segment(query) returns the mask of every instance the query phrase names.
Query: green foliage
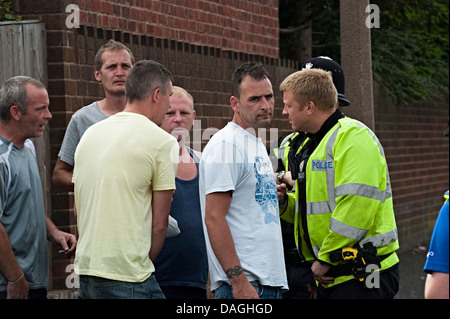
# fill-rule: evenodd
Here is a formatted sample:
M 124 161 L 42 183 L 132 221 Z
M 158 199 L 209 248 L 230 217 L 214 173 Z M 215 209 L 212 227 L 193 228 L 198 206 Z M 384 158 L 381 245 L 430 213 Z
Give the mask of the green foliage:
M 7 0 L 0 0 L 0 21 L 16 21 L 20 22 L 22 20 L 21 16 L 16 14 L 13 8 L 12 2 Z
M 320 1 L 313 1 L 317 13 L 313 17 L 312 24 L 313 28 L 312 41 L 312 56 L 328 56 L 340 63 L 341 61 L 341 52 L 340 29 L 340 9 L 339 0 L 322 0 Z
M 448 93 L 449 77 L 449 18 L 448 1 L 429 1 L 409 0 L 407 1 L 378 1 L 381 13 L 379 29 L 372 29 L 372 47 L 374 79 L 382 86 L 386 88 L 396 103 L 401 104 L 407 104 L 423 101 L 427 99 L 441 97 L 443 93 Z
M 304 45 L 301 40 L 301 32 L 311 26 L 313 31 L 312 42 L 312 48 L 313 56 L 319 56 L 324 55 L 332 57 L 336 61 L 340 61 L 340 30 L 339 7 L 339 0 L 322 0 L 318 1 L 308 0 L 280 0 L 279 8 L 280 28 L 280 57 L 284 58 L 297 60 L 298 56 L 297 52 L 303 49 Z
M 439 97 L 448 92 L 449 80 L 449 0 L 373 0 L 371 4 L 377 4 L 380 9 L 380 28 L 372 28 L 372 52 L 374 80 L 387 89 L 394 101 L 399 104 L 409 104 Z M 326 55 L 340 63 L 340 23 L 339 0 L 280 0 L 280 25 L 284 30 L 297 29 L 299 25 L 306 25 L 311 22 L 313 42 L 312 52 L 313 56 Z M 300 30 L 296 33 L 289 34 L 281 33 L 280 40 L 280 57 L 285 58 L 292 58 L 303 45 L 298 39 Z M 300 15 L 299 8 L 303 8 Z

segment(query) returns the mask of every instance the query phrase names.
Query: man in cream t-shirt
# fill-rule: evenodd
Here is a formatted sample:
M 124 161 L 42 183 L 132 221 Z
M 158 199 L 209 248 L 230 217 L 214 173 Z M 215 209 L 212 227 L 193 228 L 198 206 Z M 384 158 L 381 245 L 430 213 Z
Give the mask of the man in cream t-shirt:
M 80 298 L 113 298 L 134 299 L 144 298 L 155 299 L 164 297 L 153 275 L 154 267 L 152 262 L 158 254 L 164 242 L 178 162 L 178 145 L 176 139 L 159 127 L 170 104 L 169 98 L 172 93 L 173 78 L 169 71 L 157 62 L 149 61 L 140 61 L 129 72 L 126 83 L 128 102 L 124 112 L 112 116 L 90 127 L 83 136 L 76 150 L 73 180 L 75 187 L 75 198 L 78 215 L 79 242 L 75 260 L 76 270 L 80 275 Z

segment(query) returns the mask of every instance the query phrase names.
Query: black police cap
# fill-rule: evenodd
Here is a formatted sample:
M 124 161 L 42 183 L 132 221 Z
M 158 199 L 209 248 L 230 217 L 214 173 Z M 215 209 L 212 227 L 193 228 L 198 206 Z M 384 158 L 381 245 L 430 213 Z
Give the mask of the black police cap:
M 345 94 L 345 78 L 343 70 L 341 66 L 330 58 L 323 56 L 312 58 L 308 60 L 301 66 L 301 70 L 306 69 L 321 69 L 326 71 L 330 71 L 332 74 L 333 82 L 338 92 L 338 96 L 339 106 L 347 106 L 351 103 L 346 99 Z

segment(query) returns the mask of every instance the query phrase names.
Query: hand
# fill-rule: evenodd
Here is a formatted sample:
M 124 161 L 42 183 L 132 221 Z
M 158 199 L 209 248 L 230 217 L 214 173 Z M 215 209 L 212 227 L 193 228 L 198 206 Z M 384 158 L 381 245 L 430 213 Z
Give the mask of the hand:
M 282 181 L 286 184 L 290 186 L 291 187 L 293 187 L 295 185 L 295 181 L 292 179 L 292 175 L 290 171 L 286 171 L 284 176 L 283 177 Z
M 260 299 L 258 294 L 256 290 L 253 286 L 248 280 L 241 266 L 235 266 L 234 268 L 230 268 L 227 270 L 225 272 L 229 280 L 232 287 L 233 295 L 233 299 Z
M 8 282 L 7 287 L 7 299 L 27 299 L 28 297 L 28 290 L 29 292 L 28 284 L 26 280 L 24 275 L 22 274 L 23 275 L 14 281 L 10 282 Z
M 318 261 L 314 262 L 311 268 L 315 280 L 316 280 L 321 284 L 325 285 L 326 284 L 330 284 L 334 282 L 334 278 L 332 277 L 326 276 L 326 274 L 329 270 L 331 266 L 323 264 Z
M 239 278 L 231 280 L 230 281 L 232 286 L 234 299 L 260 299 L 258 294 L 256 290 L 253 286 L 248 280 L 244 274 L 242 274 Z
M 243 285 L 238 288 L 233 287 L 233 295 L 234 299 L 260 299 L 258 294 L 255 288 L 247 281 L 247 282 L 248 283 Z
M 57 230 L 59 231 L 55 231 L 55 232 L 51 238 L 51 240 L 56 247 L 60 248 L 65 251 L 64 252 L 65 256 L 70 256 L 74 254 L 76 249 L 77 241 L 74 235 L 69 233 L 64 232 Z
M 282 183 L 284 184 L 279 184 L 275 187 L 277 187 L 277 193 L 280 206 L 283 202 L 285 198 L 286 195 L 287 197 L 287 188 L 286 184 Z
M 47 215 L 46 217 L 46 221 L 47 237 L 54 245 L 60 249 L 64 250 L 66 257 L 74 254 L 76 249 L 77 241 L 75 235 L 68 233 L 60 231 L 53 223 Z

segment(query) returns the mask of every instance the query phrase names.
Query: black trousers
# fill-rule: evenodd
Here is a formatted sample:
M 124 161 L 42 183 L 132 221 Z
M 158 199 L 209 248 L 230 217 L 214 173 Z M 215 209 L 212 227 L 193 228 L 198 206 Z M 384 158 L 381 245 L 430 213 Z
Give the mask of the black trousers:
M 29 299 L 47 299 L 47 289 L 45 288 L 41 288 L 39 289 L 29 289 L 28 298 Z M 5 299 L 7 298 L 7 294 L 5 290 L 4 292 L 0 292 L 0 299 Z
M 314 278 L 311 269 L 312 264 L 308 262 L 300 263 L 290 263 L 286 262 L 286 268 L 289 290 L 283 294 L 283 299 L 311 299 L 311 294 L 309 290 L 308 285 Z
M 399 290 L 399 281 L 400 277 L 399 268 L 398 264 L 380 273 L 379 287 L 369 288 L 364 287 L 364 285 L 358 281 L 354 280 L 328 288 L 319 285 L 317 292 L 317 299 L 393 299 Z

